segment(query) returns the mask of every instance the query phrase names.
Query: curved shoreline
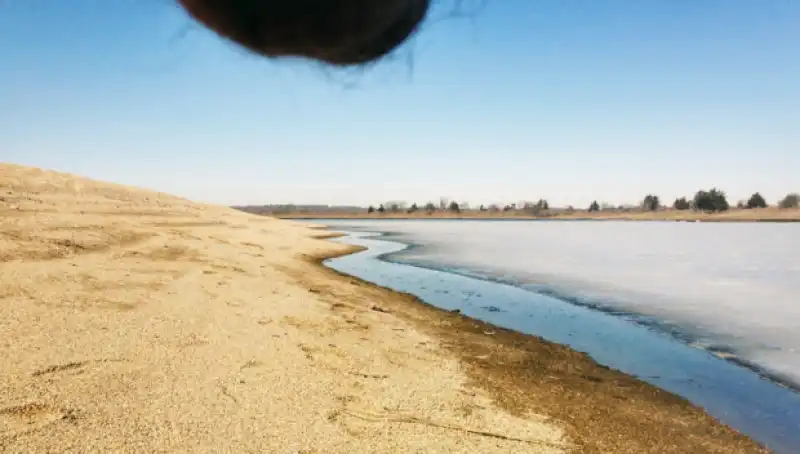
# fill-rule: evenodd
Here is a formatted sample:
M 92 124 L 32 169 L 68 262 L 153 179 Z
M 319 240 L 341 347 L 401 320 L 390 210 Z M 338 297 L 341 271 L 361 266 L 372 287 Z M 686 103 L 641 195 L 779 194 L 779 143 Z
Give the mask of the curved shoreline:
M 624 317 L 628 322 L 648 328 L 654 328 L 686 346 L 707 352 L 721 359 L 746 369 L 776 385 L 800 393 L 800 385 L 784 377 L 740 356 L 737 350 L 733 347 L 718 343 L 710 343 L 706 345 L 697 344 L 702 338 L 690 334 L 678 325 L 672 324 L 662 321 L 658 317 L 597 304 L 574 297 L 545 285 L 541 285 L 541 289 L 536 290 L 510 279 L 495 278 L 444 266 L 429 265 L 392 259 L 393 256 L 398 256 L 407 251 L 424 246 L 417 244 L 382 238 L 391 238 L 392 233 L 376 232 L 376 239 L 403 244 L 408 247 L 400 251 L 383 254 L 375 258 L 385 262 L 460 275 L 468 278 L 509 285 L 540 295 L 552 297 L 562 302 L 619 317 Z
M 393 238 L 397 233 L 355 228 L 347 231 L 346 237 L 397 245 L 403 248 L 370 256 L 363 261 L 375 260 L 391 266 L 407 267 L 427 272 L 460 277 L 469 281 L 482 281 L 493 287 L 497 285 L 511 287 L 520 292 L 551 299 L 561 304 L 610 317 L 634 329 L 654 331 L 668 343 L 678 346 L 673 353 L 676 357 L 667 362 L 673 367 L 677 366 L 676 373 L 659 366 L 660 372 L 652 376 L 642 372 L 652 368 L 637 365 L 631 368 L 631 360 L 619 360 L 617 355 L 602 354 L 596 361 L 602 366 L 621 367 L 621 372 L 688 400 L 698 407 L 709 407 L 708 413 L 751 434 L 758 434 L 762 442 L 769 441 L 780 452 L 795 452 L 795 447 L 800 445 L 796 427 L 800 427 L 800 394 L 792 381 L 786 382 L 757 365 L 735 356 L 735 351 L 722 344 L 710 343 L 704 346 L 699 343 L 703 338 L 670 329 L 654 317 L 648 317 L 612 309 L 587 305 L 501 279 L 497 279 L 443 266 L 432 266 L 392 259 L 411 249 L 426 246 L 405 240 Z M 496 307 L 481 307 L 489 313 L 469 313 L 473 318 L 538 337 L 544 335 L 546 341 L 574 348 L 573 338 L 553 337 L 553 330 L 538 330 L 534 327 L 509 323 L 491 312 L 508 312 Z M 438 307 L 450 308 L 453 304 L 430 293 L 430 281 L 422 284 L 421 293 L 398 282 L 403 290 L 432 301 Z M 520 313 L 511 308 L 514 317 L 543 316 L 543 312 L 534 310 Z M 645 348 L 651 355 L 665 352 L 658 345 L 645 341 L 650 348 Z M 680 376 L 692 377 L 687 381 L 694 385 L 677 385 L 673 379 Z M 601 353 L 603 349 L 584 346 L 577 347 L 593 355 Z M 730 411 L 738 411 L 762 416 L 731 417 Z M 727 392 L 696 393 L 710 386 Z M 697 357 L 709 358 L 708 364 L 698 368 Z M 639 353 L 629 352 L 632 359 L 643 359 Z M 599 334 L 609 328 L 600 322 Z M 600 340 L 602 344 L 613 343 L 613 335 L 606 341 Z M 390 269 L 382 271 L 380 275 L 392 274 Z M 715 373 L 724 378 L 713 378 Z
M 533 289 L 516 280 L 498 278 L 484 275 L 464 269 L 395 259 L 412 250 L 425 247 L 424 245 L 396 238 L 402 234 L 390 231 L 358 230 L 359 233 L 370 233 L 369 238 L 404 245 L 405 249 L 378 255 L 376 259 L 389 263 L 454 274 L 468 278 L 512 286 L 536 294 L 554 298 L 565 303 L 622 318 L 631 323 L 648 328 L 654 328 L 686 346 L 707 352 L 722 360 L 751 371 L 769 382 L 800 394 L 800 385 L 789 378 L 773 372 L 740 356 L 735 347 L 715 342 L 700 345 L 701 337 L 693 335 L 680 326 L 662 321 L 658 317 L 603 305 L 572 296 L 547 285 L 538 285 L 541 289 Z M 347 236 L 347 234 L 335 234 L 335 237 Z
M 360 248 L 310 237 L 320 234 L 299 223 L 279 221 L 143 190 L 22 166 L 0 165 L 0 181 L 11 191 L 0 205 L 2 241 L 0 331 L 10 334 L 0 355 L 4 367 L 0 376 L 0 451 L 33 452 L 91 449 L 95 451 L 143 450 L 147 451 L 308 452 L 401 452 L 420 450 L 446 452 L 613 452 L 618 453 L 767 452 L 752 441 L 678 398 L 590 362 L 586 355 L 415 302 L 413 298 L 342 276 L 314 261 L 313 256 L 348 254 Z M 370 260 L 368 266 L 390 266 Z
M 324 261 L 360 252 L 366 248 L 352 245 L 345 253 L 326 253 L 303 257 L 329 275 L 347 278 L 357 285 L 366 286 L 385 309 L 441 340 L 442 347 L 459 358 L 472 382 L 492 396 L 500 407 L 514 414 L 536 413 L 546 415 L 564 426 L 569 437 L 582 447 L 582 452 L 617 452 L 621 453 L 660 452 L 770 452 L 766 447 L 714 418 L 703 409 L 680 397 L 625 373 L 601 365 L 587 354 L 536 336 L 515 331 L 434 306 L 411 294 L 393 290 L 326 266 Z M 327 237 L 342 235 L 328 233 Z
M 317 233 L 300 224 L 253 216 L 212 205 L 203 205 L 166 195 L 41 170 L 0 164 L 0 185 L 9 189 L 0 205 L 0 345 L 0 452 L 317 452 L 348 454 L 354 452 L 532 452 L 556 454 L 575 450 L 560 427 L 535 416 L 517 418 L 497 407 L 488 395 L 471 386 L 457 359 L 440 347 L 439 342 L 393 314 L 372 310 L 373 292 L 300 259 L 302 254 L 353 250 L 344 245 L 310 238 Z

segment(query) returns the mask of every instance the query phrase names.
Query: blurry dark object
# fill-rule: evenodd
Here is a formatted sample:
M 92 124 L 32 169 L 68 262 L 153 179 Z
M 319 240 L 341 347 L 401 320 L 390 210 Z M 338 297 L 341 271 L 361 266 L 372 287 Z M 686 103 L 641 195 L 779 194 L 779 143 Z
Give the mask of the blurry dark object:
M 413 34 L 428 12 L 431 0 L 179 0 L 185 9 L 198 21 L 220 35 L 254 52 L 269 57 L 302 57 L 319 60 L 333 65 L 352 65 L 368 63 L 385 56 L 404 42 Z

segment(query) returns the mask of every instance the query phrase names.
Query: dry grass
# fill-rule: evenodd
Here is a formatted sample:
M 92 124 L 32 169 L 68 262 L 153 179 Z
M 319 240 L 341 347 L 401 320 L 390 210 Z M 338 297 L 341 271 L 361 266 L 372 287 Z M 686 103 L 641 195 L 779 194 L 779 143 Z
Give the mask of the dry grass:
M 571 213 L 561 212 L 553 212 L 547 215 L 534 216 L 518 212 L 500 212 L 496 213 L 475 211 L 467 211 L 460 214 L 449 212 L 436 212 L 429 215 L 425 212 L 407 213 L 386 213 L 382 214 L 361 212 L 357 213 L 349 212 L 335 213 L 331 212 L 323 213 L 306 212 L 276 214 L 273 216 L 284 219 L 414 219 L 438 219 L 493 220 L 606 220 L 645 221 L 690 221 L 713 222 L 800 222 L 800 209 L 780 209 L 772 207 L 761 209 L 732 209 L 726 212 L 713 214 L 693 211 L 664 210 L 655 212 L 640 212 L 602 211 L 598 212 L 576 211 Z

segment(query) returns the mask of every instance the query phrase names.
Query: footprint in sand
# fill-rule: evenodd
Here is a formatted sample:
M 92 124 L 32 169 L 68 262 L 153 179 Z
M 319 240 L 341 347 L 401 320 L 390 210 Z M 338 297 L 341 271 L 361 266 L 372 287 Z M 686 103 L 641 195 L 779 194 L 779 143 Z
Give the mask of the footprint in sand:
M 249 242 L 241 242 L 243 243 L 239 243 L 243 246 L 261 251 L 265 250 L 264 249 L 264 247 L 255 243 Z
M 0 437 L 12 436 L 19 435 L 41 429 L 58 421 L 70 419 L 75 416 L 73 411 L 58 409 L 39 403 L 30 403 L 22 405 L 0 408 Z
M 80 362 L 74 362 L 63 364 L 50 366 L 36 371 L 32 373 L 32 376 L 36 377 L 53 374 L 61 372 L 72 371 L 78 371 L 84 367 L 87 363 L 85 360 Z
M 53 365 L 34 371 L 31 375 L 34 377 L 39 377 L 62 373 L 68 373 L 72 375 L 83 373 L 86 368 L 92 364 L 97 365 L 111 363 L 121 363 L 126 360 L 121 359 L 100 359 L 96 360 L 92 360 L 71 362 L 62 364 Z

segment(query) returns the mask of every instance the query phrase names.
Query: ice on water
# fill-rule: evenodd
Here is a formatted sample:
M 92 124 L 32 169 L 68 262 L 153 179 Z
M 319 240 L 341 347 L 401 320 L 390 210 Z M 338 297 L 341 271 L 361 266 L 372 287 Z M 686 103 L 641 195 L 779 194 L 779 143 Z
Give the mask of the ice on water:
M 398 238 L 427 246 L 413 249 L 403 259 L 468 269 L 479 274 L 504 276 L 521 283 L 546 284 L 559 291 L 633 313 L 652 316 L 676 325 L 696 338 L 699 345 L 715 345 L 733 349 L 740 358 L 800 385 L 800 224 L 750 223 L 600 222 L 538 221 L 532 222 L 496 221 L 342 221 L 341 225 L 355 225 L 366 229 L 399 233 Z

